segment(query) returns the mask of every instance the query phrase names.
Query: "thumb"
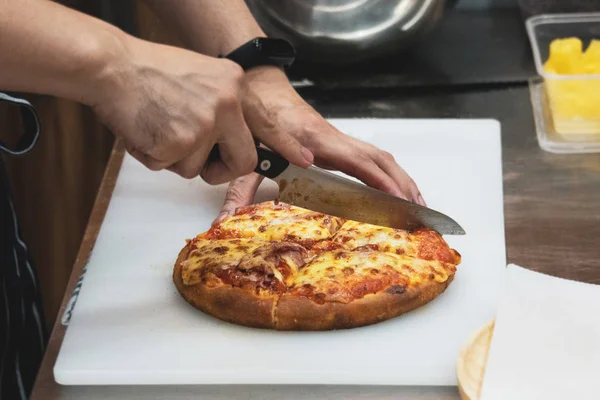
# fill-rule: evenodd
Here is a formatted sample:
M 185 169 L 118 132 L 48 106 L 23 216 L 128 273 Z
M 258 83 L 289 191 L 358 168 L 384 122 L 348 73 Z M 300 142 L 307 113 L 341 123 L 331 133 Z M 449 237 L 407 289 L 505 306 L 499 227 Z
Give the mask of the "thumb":
M 231 181 L 228 188 L 223 205 L 219 214 L 213 222 L 213 225 L 218 223 L 228 216 L 234 214 L 237 208 L 252 204 L 256 192 L 264 177 L 256 173 L 252 173 L 238 178 Z

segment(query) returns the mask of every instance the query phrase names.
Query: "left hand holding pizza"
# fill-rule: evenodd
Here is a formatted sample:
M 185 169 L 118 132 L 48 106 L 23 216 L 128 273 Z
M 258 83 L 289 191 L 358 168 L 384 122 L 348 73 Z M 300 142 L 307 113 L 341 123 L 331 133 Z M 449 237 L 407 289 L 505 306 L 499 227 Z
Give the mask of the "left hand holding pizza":
M 336 170 L 355 177 L 370 186 L 407 200 L 423 205 L 425 202 L 416 184 L 404 170 L 397 164 L 392 155 L 374 146 L 344 134 L 330 124 L 298 95 L 283 72 L 273 67 L 261 67 L 247 72 L 247 79 L 249 90 L 259 97 L 266 108 L 271 119 L 281 130 L 290 134 L 313 153 L 315 165 L 325 169 Z M 221 212 L 215 221 L 216 223 L 234 212 L 236 208 L 252 204 L 256 190 L 263 179 L 260 175 L 253 173 L 231 181 Z

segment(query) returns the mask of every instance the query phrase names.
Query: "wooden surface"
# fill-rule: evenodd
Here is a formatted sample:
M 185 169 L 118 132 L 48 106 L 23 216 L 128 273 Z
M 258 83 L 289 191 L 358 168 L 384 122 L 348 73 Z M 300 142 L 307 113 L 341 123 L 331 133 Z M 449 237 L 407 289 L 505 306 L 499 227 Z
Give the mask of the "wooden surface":
M 500 119 L 502 127 L 506 236 L 508 262 L 553 275 L 593 283 L 600 283 L 600 154 L 558 155 L 547 153 L 539 148 L 535 136 L 527 85 L 509 88 L 456 90 L 452 92 L 410 93 L 323 93 L 313 90 L 303 91 L 303 96 L 327 117 L 369 116 L 376 117 L 462 117 L 469 118 L 490 117 Z M 162 388 L 60 388 L 53 380 L 52 369 L 64 332 L 60 324 L 55 327 L 32 398 L 37 399 L 104 398 L 112 396 L 118 398 L 159 398 Z M 374 388 L 314 388 L 310 393 L 313 397 L 330 398 L 348 398 L 459 399 L 458 389 L 424 388 L 398 389 Z M 114 185 L 122 155 L 118 148 L 111 156 L 106 174 L 62 305 L 67 301 L 91 250 Z M 180 388 L 164 396 L 169 397 L 193 396 L 193 388 Z
M 113 138 L 95 119 L 90 109 L 76 103 L 51 97 L 27 95 L 27 99 L 35 106 L 39 115 L 42 131 L 39 141 L 31 152 L 21 157 L 4 157 L 14 193 L 16 208 L 24 238 L 32 255 L 39 279 L 47 326 L 51 327 L 56 317 L 87 222 L 99 186 L 112 148 Z M 0 129 L 3 138 L 14 139 L 21 133 L 19 110 L 2 102 L 0 106 Z

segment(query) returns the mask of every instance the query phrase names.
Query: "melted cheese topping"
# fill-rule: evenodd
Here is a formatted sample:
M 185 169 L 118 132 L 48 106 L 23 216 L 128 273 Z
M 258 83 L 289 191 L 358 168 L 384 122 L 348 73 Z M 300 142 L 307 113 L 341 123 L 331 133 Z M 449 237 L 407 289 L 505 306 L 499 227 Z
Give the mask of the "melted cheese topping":
M 426 281 L 445 282 L 451 273 L 455 271 L 454 265 L 438 261 L 423 260 L 408 256 L 376 251 L 352 251 L 341 249 L 322 253 L 313 259 L 309 264 L 302 268 L 296 278 L 294 287 L 299 289 L 297 293 L 322 300 L 346 302 L 356 298 L 360 298 L 367 294 L 381 291 L 393 286 L 404 288 L 411 286 L 416 286 Z
M 182 262 L 182 276 L 183 282 L 187 285 L 195 284 L 200 282 L 200 269 L 206 269 L 219 268 L 223 269 L 236 267 L 244 256 L 264 244 L 264 242 L 250 239 L 205 240 L 198 239 L 193 241 L 189 244 L 192 248 L 186 260 Z
M 232 237 L 252 237 L 275 241 L 287 240 L 294 241 L 305 241 L 309 240 L 316 241 L 328 238 L 340 227 L 343 221 L 338 218 L 281 203 L 274 205 L 269 202 L 242 208 L 238 213 L 223 220 L 214 231 L 219 231 L 218 236 L 228 235 Z M 207 235 L 210 237 L 210 230 Z
M 450 248 L 440 235 L 434 231 L 430 230 L 422 230 L 411 233 L 407 231 L 385 227 L 376 226 L 352 221 L 347 221 L 337 232 L 332 241 L 348 249 L 355 249 L 366 246 L 373 250 L 415 257 L 427 260 L 436 260 L 445 262 L 458 264 L 460 261 L 460 254 Z
M 190 242 L 191 250 L 187 258 L 182 264 L 182 279 L 187 286 L 203 282 L 210 276 L 224 283 L 250 289 L 257 284 L 257 291 L 285 292 L 308 297 L 317 302 L 333 301 L 345 303 L 372 293 L 384 291 L 400 293 L 408 287 L 417 286 L 428 281 L 445 282 L 456 270 L 455 265 L 460 262 L 460 255 L 448 246 L 441 236 L 434 231 L 424 230 L 411 233 L 406 231 L 344 220 L 281 203 L 266 202 L 244 208 Z
M 417 250 L 417 244 L 407 231 L 400 230 L 361 223 L 353 221 L 347 221 L 335 235 L 333 239 L 334 242 L 340 244 L 347 249 L 355 249 L 362 246 L 371 245 L 376 246 L 379 251 L 395 253 L 396 254 L 416 254 Z
M 241 285 L 249 281 L 258 282 L 263 278 L 278 283 L 287 287 L 291 286 L 300 268 L 306 264 L 310 257 L 309 252 L 301 245 L 291 242 L 273 242 L 256 239 L 203 239 L 199 238 L 190 242 L 190 252 L 186 260 L 182 262 L 182 277 L 184 284 L 189 285 L 200 283 L 209 274 L 235 286 Z

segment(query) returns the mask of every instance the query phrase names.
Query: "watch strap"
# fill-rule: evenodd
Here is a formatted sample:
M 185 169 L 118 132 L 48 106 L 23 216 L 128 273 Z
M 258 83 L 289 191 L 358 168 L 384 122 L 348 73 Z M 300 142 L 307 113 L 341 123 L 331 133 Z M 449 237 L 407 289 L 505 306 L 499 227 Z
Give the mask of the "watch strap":
M 294 47 L 290 43 L 283 39 L 273 38 L 265 38 L 257 37 L 247 42 L 234 50 L 225 56 L 218 56 L 235 62 L 245 70 L 259 66 L 263 66 L 267 65 L 281 67 L 285 68 L 290 66 L 294 61 L 296 54 Z

